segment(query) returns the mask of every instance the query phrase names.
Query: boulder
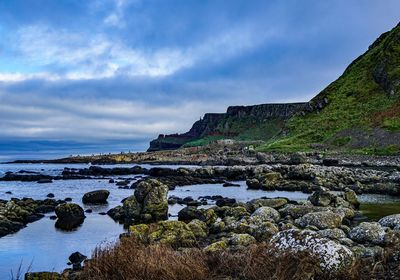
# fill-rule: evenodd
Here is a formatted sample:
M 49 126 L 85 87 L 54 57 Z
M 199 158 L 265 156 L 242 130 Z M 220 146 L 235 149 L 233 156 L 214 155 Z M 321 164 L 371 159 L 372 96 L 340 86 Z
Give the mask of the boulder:
M 211 224 L 215 222 L 217 218 L 217 216 L 214 211 L 213 209 L 200 209 L 194 206 L 187 206 L 178 212 L 178 220 L 181 221 L 185 222 L 189 222 L 195 219 L 197 219 L 207 224 Z
M 156 223 L 147 225 L 148 224 L 142 224 L 131 226 L 129 230 L 130 235 L 137 238 L 145 243 L 151 244 L 156 243 L 167 244 L 175 248 L 186 247 L 191 247 L 196 245 L 197 243 L 196 237 L 188 224 L 180 221 L 161 221 Z
M 159 181 L 154 179 L 149 179 L 139 183 L 136 187 L 134 195 L 123 200 L 123 205 L 109 210 L 107 214 L 114 219 L 127 225 L 142 223 L 149 223 L 168 219 L 168 187 Z
M 321 237 L 330 238 L 328 239 L 333 239 L 337 240 L 342 239 L 347 237 L 346 233 L 341 229 L 337 228 L 335 228 L 331 229 L 320 230 L 317 232 Z
M 320 190 L 315 192 L 308 198 L 311 203 L 316 206 L 324 206 L 324 207 L 328 206 L 333 202 L 334 202 L 335 197 L 336 196 L 327 191 Z
M 208 236 L 209 231 L 206 223 L 203 222 L 199 220 L 195 219 L 188 223 L 188 225 L 191 230 L 196 238 L 204 238 Z
M 261 188 L 261 184 L 258 179 L 254 179 L 256 178 L 252 179 L 248 179 L 246 180 L 246 184 L 249 190 L 250 189 L 259 189 Z
M 82 224 L 85 218 L 84 211 L 79 205 L 72 203 L 64 203 L 59 205 L 55 208 L 55 212 L 57 216 L 58 220 L 56 222 L 55 226 L 60 229 L 69 230 L 73 229 Z
M 386 233 L 384 229 L 379 223 L 375 222 L 363 222 L 358 225 L 359 226 L 353 228 L 349 233 L 349 237 L 354 241 L 358 243 L 369 243 L 373 244 L 378 245 L 384 244 L 385 236 Z
M 295 220 L 295 224 L 298 226 L 303 228 L 311 226 L 320 229 L 336 228 L 341 226 L 342 220 L 342 219 L 341 215 L 328 211 L 322 211 L 320 212 L 315 212 L 309 213 Z
M 82 267 L 81 263 L 88 258 L 84 255 L 79 252 L 74 252 L 69 256 L 69 260 L 71 263 L 73 267 L 73 270 L 80 270 Z
M 344 200 L 350 203 L 355 209 L 359 209 L 360 203 L 358 199 L 357 194 L 352 190 L 348 188 L 346 188 L 343 195 Z
M 282 207 L 288 203 L 288 200 L 285 198 L 278 198 L 264 199 L 260 198 L 262 199 L 254 199 L 246 203 L 248 209 L 252 212 L 253 212 L 257 209 L 263 206 L 271 207 L 274 208 L 278 208 Z
M 84 195 L 82 198 L 82 202 L 85 203 L 91 203 L 96 204 L 107 203 L 107 198 L 109 197 L 110 193 L 108 190 L 96 190 L 84 194 Z
M 354 261 L 354 253 L 347 247 L 329 239 L 320 237 L 317 233 L 307 230 L 290 229 L 288 230 L 282 231 L 274 235 L 270 241 L 272 246 L 276 248 L 279 252 L 286 253 L 290 252 L 294 253 L 306 251 L 310 253 L 319 260 L 321 268 L 327 271 L 341 271 L 350 267 L 351 267 Z
M 238 247 L 245 247 L 255 243 L 256 241 L 254 237 L 248 234 L 235 234 L 237 233 L 233 234 L 232 235 L 228 240 L 228 244 L 237 248 Z
M 271 221 L 275 222 L 279 221 L 280 217 L 280 215 L 278 211 L 273 208 L 265 206 L 259 208 L 251 215 L 250 219 L 250 223 L 258 223 L 262 222 Z
M 392 229 L 395 229 L 400 230 L 400 214 L 394 214 L 382 218 L 378 221 L 380 225 L 384 227 L 388 227 Z

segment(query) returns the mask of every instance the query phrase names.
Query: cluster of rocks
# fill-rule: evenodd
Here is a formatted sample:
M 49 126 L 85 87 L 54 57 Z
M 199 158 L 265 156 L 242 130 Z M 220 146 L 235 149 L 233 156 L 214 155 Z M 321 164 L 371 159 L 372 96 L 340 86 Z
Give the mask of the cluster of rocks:
M 375 258 L 381 257 L 385 253 L 389 253 L 393 259 L 400 259 L 400 214 L 386 217 L 376 222 L 362 222 L 357 218 L 361 215 L 357 210 L 359 204 L 355 192 L 349 189 L 340 195 L 336 195 L 324 189 L 319 189 L 310 196 L 307 202 L 299 203 L 283 198 L 264 198 L 252 200 L 246 203 L 236 202 L 227 205 L 204 208 L 193 206 L 187 206 L 178 213 L 178 220 L 161 221 L 154 223 L 140 223 L 137 219 L 129 229 L 129 236 L 134 237 L 147 244 L 158 242 L 170 245 L 175 248 L 199 246 L 207 251 L 222 250 L 239 250 L 258 242 L 267 242 L 279 251 L 290 252 L 309 251 L 320 261 L 322 269 L 335 270 L 350 266 L 356 258 L 370 257 Z
M 168 193 L 168 186 L 154 179 L 148 179 L 138 184 L 133 195 L 123 200 L 123 205 L 109 210 L 107 214 L 115 220 L 128 225 L 141 222 L 151 222 L 165 220 L 168 218 L 168 201 L 167 197 Z
M 30 198 L 16 199 L 18 198 L 13 198 L 9 201 L 1 200 L 0 203 L 0 237 L 4 236 L 11 233 L 15 233 L 26 226 L 26 224 L 36 221 L 44 217 L 45 213 L 53 212 L 59 204 L 64 203 L 64 201 L 51 199 L 39 200 L 34 200 Z

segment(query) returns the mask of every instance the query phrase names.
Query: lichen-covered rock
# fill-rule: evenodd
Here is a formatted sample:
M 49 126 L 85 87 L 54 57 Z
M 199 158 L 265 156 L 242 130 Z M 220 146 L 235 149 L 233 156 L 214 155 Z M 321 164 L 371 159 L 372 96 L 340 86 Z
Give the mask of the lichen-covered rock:
M 110 193 L 108 190 L 96 190 L 84 194 L 84 195 L 82 198 L 82 202 L 85 203 L 92 203 L 96 204 L 105 203 L 107 202 L 107 198 L 109 197 Z
M 376 246 L 368 247 L 361 245 L 356 245 L 358 246 L 353 246 L 351 249 L 357 258 L 374 258 L 379 259 L 383 257 L 384 255 L 384 250 L 382 247 Z
M 244 218 L 242 217 L 248 216 L 250 215 L 245 207 L 241 206 L 236 206 L 238 207 L 221 207 L 226 209 L 223 209 L 224 215 L 224 217 L 227 216 L 233 217 L 237 219 Z
M 287 204 L 281 209 L 279 209 L 279 213 L 283 216 L 290 216 L 294 219 L 300 218 L 301 217 L 309 213 L 316 211 L 316 207 L 312 205 L 302 205 L 304 204 L 297 205 L 291 204 Z
M 279 182 L 282 180 L 282 176 L 280 173 L 276 172 L 270 172 L 265 174 L 264 173 L 261 184 L 261 188 L 265 190 L 273 190 L 277 187 L 279 186 Z
M 297 252 L 308 251 L 320 261 L 320 267 L 326 270 L 339 271 L 348 268 L 353 264 L 354 260 L 353 252 L 347 247 L 329 239 L 320 237 L 317 233 L 307 230 L 302 231 L 293 229 L 291 230 L 282 231 L 273 236 L 270 242 L 272 246 L 284 252 Z
M 289 201 L 285 198 L 272 198 L 270 199 L 255 199 L 248 202 L 247 203 L 246 205 L 250 212 L 253 212 L 259 208 L 265 206 L 275 208 L 279 208 L 287 204 L 288 202 Z
M 338 239 L 346 238 L 347 236 L 345 232 L 341 229 L 337 228 L 335 228 L 331 229 L 320 230 L 317 232 L 321 237 L 325 237 L 326 238 L 340 240 Z
M 308 198 L 311 203 L 316 206 L 323 206 L 325 207 L 330 205 L 335 199 L 335 195 L 334 195 L 327 191 L 320 190 L 315 192 Z
M 130 235 L 137 238 L 143 242 L 147 244 L 159 243 L 163 244 L 167 244 L 175 248 L 184 247 L 191 247 L 196 245 L 197 243 L 196 237 L 192 231 L 188 224 L 180 221 L 161 221 L 156 223 L 148 225 L 135 225 L 130 227 L 129 230 Z
M 179 211 L 178 214 L 178 220 L 180 221 L 189 222 L 192 220 L 197 219 L 204 222 L 209 225 L 215 222 L 217 218 L 217 216 L 214 211 L 213 209 L 204 209 L 198 208 L 194 206 L 188 206 Z
M 157 180 L 151 179 L 142 182 L 137 185 L 135 192 L 135 196 L 137 200 L 142 206 L 141 215 L 151 215 L 150 221 L 156 221 L 163 220 L 167 219 L 168 215 L 168 188 L 169 187 Z
M 188 225 L 191 230 L 197 239 L 198 238 L 204 238 L 208 236 L 209 231 L 206 223 L 202 221 L 195 219 L 188 223 Z
M 356 209 L 358 209 L 360 205 L 360 203 L 358 199 L 357 194 L 352 190 L 348 188 L 346 188 L 343 195 L 343 198 L 348 202 Z
M 205 247 L 204 250 L 207 252 L 213 252 L 223 250 L 227 250 L 228 248 L 228 244 L 225 240 L 221 240 L 216 242 L 215 242 Z
M 380 225 L 384 227 L 388 227 L 392 229 L 396 229 L 400 230 L 400 214 L 394 214 L 382 218 L 378 221 Z
M 114 219 L 127 225 L 130 225 L 140 223 L 148 223 L 168 219 L 168 186 L 154 179 L 149 179 L 139 183 L 136 187 L 135 194 L 125 199 L 122 206 L 118 206 L 108 211 L 108 215 Z
M 279 230 L 276 224 L 272 223 L 273 222 L 266 221 L 266 222 L 254 224 L 252 223 L 249 224 L 249 228 L 248 233 L 255 237 L 257 241 L 261 242 L 262 241 L 269 241 L 272 236 L 278 232 L 279 232 Z
M 358 225 L 359 226 L 353 228 L 349 233 L 349 237 L 354 241 L 358 243 L 369 243 L 379 245 L 384 243 L 385 235 L 386 233 L 384 229 L 379 223 L 375 222 L 363 222 Z
M 280 217 L 280 215 L 278 211 L 273 208 L 264 206 L 259 208 L 250 216 L 250 220 L 249 222 L 253 224 L 262 223 L 262 222 L 271 221 L 275 222 L 279 221 Z
M 295 220 L 295 224 L 300 227 L 304 228 L 310 226 L 314 226 L 318 228 L 319 229 L 324 229 L 335 228 L 340 227 L 340 226 L 342 222 L 342 217 L 338 214 L 328 211 L 324 211 L 322 212 L 317 212 L 309 213 L 305 215 L 300 218 Z
M 235 247 L 245 247 L 255 243 L 256 241 L 254 237 L 248 234 L 235 234 L 237 233 L 233 234 L 232 235 L 228 240 L 228 244 Z

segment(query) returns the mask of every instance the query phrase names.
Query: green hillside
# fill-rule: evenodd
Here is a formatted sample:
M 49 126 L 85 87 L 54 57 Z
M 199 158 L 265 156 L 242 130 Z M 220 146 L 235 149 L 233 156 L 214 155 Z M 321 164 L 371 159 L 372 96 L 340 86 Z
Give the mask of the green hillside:
M 400 152 L 400 24 L 391 31 L 383 34 L 369 47 L 367 52 L 355 60 L 336 81 L 331 84 L 314 98 L 310 102 L 312 109 L 308 112 L 302 112 L 297 114 L 288 121 L 283 132 L 269 141 L 259 149 L 263 151 L 296 151 L 319 150 L 337 150 L 381 154 L 388 154 Z

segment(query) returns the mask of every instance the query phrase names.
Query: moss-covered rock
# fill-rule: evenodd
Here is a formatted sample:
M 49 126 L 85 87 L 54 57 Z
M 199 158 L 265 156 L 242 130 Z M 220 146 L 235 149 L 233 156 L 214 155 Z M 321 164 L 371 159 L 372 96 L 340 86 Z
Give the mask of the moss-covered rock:
M 196 219 L 188 223 L 188 225 L 191 230 L 196 238 L 204 238 L 208 236 L 209 231 L 206 223 Z
M 227 250 L 228 248 L 228 244 L 225 240 L 221 240 L 213 243 L 205 247 L 204 250 L 208 252 L 213 252 L 223 250 Z
M 342 222 L 342 217 L 338 214 L 328 211 L 324 211 L 322 212 L 317 212 L 309 213 L 305 215 L 300 218 L 295 220 L 295 224 L 300 227 L 304 228 L 306 227 L 313 226 L 319 229 L 323 229 L 334 228 L 340 227 Z
M 160 222 L 147 225 L 134 225 L 129 228 L 129 232 L 131 236 L 137 238 L 143 242 L 150 244 L 157 243 L 166 244 L 171 246 L 175 248 L 184 247 L 191 247 L 197 245 L 197 240 L 195 235 L 188 224 L 180 221 L 160 221 Z
M 265 206 L 275 208 L 280 208 L 282 207 L 288 203 L 288 199 L 286 198 L 272 198 L 270 199 L 255 199 L 248 202 L 247 203 L 246 205 L 250 212 L 253 212 L 259 208 Z
M 59 273 L 53 272 L 30 272 L 25 274 L 25 280 L 66 280 L 66 278 L 62 277 Z

